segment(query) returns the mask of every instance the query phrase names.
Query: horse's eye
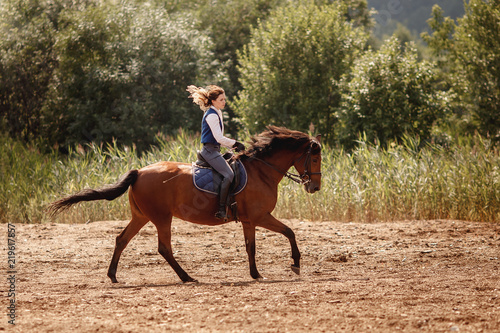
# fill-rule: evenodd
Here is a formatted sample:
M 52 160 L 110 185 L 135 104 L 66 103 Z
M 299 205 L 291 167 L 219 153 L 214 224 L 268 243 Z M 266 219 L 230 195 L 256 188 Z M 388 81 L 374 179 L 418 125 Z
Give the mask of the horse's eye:
M 314 163 L 317 163 L 318 161 L 318 159 L 312 159 L 313 164 Z

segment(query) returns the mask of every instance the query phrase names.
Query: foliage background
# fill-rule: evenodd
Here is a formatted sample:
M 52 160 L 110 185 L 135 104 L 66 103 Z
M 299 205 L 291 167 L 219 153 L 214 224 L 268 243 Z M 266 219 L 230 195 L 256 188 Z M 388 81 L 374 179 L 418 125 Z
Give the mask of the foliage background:
M 242 90 L 235 102 L 235 109 L 250 132 L 260 131 L 267 123 L 306 130 L 312 123 L 318 132 L 323 134 L 324 140 L 331 142 L 332 128 L 336 122 L 334 112 L 340 105 L 340 91 L 337 86 L 342 76 L 348 72 L 354 60 L 363 49 L 367 38 L 362 27 L 357 27 L 342 21 L 348 8 L 344 7 L 302 5 L 298 7 L 284 7 L 278 10 L 263 24 L 258 25 L 252 32 L 252 39 L 239 54 Z
M 438 133 L 440 138 L 479 132 L 485 136 L 498 137 L 498 105 L 499 1 L 447 2 L 429 12 L 428 30 L 421 40 L 416 33 L 425 29 L 421 26 L 411 28 L 412 14 L 430 9 L 430 2 L 393 1 L 389 3 L 361 0 L 222 0 L 218 1 L 66 0 L 4 0 L 0 8 L 0 125 L 11 137 L 27 142 L 34 142 L 47 151 L 55 147 L 66 153 L 74 144 L 118 142 L 119 146 L 135 144 L 139 152 L 148 151 L 158 133 L 173 134 L 180 128 L 194 132 L 198 131 L 201 114 L 187 98 L 185 87 L 190 84 L 218 84 L 226 88 L 230 101 L 227 111 L 228 132 L 235 137 L 260 131 L 268 124 L 280 124 L 300 130 L 321 132 L 328 143 L 351 149 L 356 144 L 354 138 L 360 133 L 367 132 L 369 140 L 377 138 L 382 144 L 409 131 L 420 136 L 422 142 L 436 139 L 431 133 Z M 409 28 L 399 25 L 391 38 L 377 35 L 376 30 L 387 23 L 377 20 L 382 13 L 392 22 L 406 22 Z M 360 85 L 372 80 L 371 94 L 376 90 L 379 97 L 361 102 Z M 379 59 L 380 78 L 374 78 L 373 59 Z M 377 85 L 384 77 L 399 84 Z M 392 118 L 392 122 L 379 116 L 382 112 Z M 443 17 L 446 10 L 453 18 Z M 464 16 L 453 21 L 463 10 Z M 370 112 L 378 116 L 366 118 Z M 414 78 L 401 78 L 408 74 Z

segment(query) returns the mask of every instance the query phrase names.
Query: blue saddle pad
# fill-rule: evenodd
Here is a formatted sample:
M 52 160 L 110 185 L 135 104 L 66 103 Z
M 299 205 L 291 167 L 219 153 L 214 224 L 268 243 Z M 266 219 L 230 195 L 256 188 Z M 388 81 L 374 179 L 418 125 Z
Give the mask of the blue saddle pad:
M 218 195 L 219 193 L 219 188 L 215 185 L 214 181 L 214 177 L 213 173 L 215 172 L 212 168 L 202 167 L 197 165 L 193 163 L 193 182 L 196 188 L 202 191 L 213 194 Z M 239 183 L 236 185 L 232 185 L 234 189 L 230 192 L 233 196 L 241 192 L 245 187 L 247 183 L 247 173 L 245 168 L 243 164 L 239 161 L 237 161 L 236 164 L 239 170 Z

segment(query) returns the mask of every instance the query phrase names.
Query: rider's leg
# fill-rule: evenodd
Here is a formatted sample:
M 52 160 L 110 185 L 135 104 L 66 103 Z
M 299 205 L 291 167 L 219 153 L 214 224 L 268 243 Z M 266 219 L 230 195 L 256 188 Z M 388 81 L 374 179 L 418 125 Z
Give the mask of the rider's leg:
M 201 154 L 206 161 L 218 172 L 223 176 L 223 178 L 220 189 L 219 204 L 219 209 L 217 213 L 216 212 L 216 217 L 223 219 L 227 218 L 226 212 L 226 208 L 227 198 L 229 194 L 229 189 L 234 177 L 234 172 L 228 164 L 224 159 L 220 153 L 220 146 L 216 145 L 209 144 L 205 144 L 201 152 Z

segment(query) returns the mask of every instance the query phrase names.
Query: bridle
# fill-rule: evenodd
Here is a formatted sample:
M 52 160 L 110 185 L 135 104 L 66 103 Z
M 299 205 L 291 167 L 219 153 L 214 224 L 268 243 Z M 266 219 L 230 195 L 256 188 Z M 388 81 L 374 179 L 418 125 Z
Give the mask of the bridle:
M 267 165 L 291 180 L 301 185 L 305 185 L 311 183 L 311 175 L 321 175 L 321 172 L 310 172 L 311 166 L 311 162 L 312 148 L 313 142 L 311 141 L 307 149 L 299 158 L 294 161 L 294 166 L 298 162 L 304 158 L 304 172 L 301 174 L 295 174 L 288 171 L 283 172 L 271 164 L 257 157 L 252 157 L 255 159 Z

